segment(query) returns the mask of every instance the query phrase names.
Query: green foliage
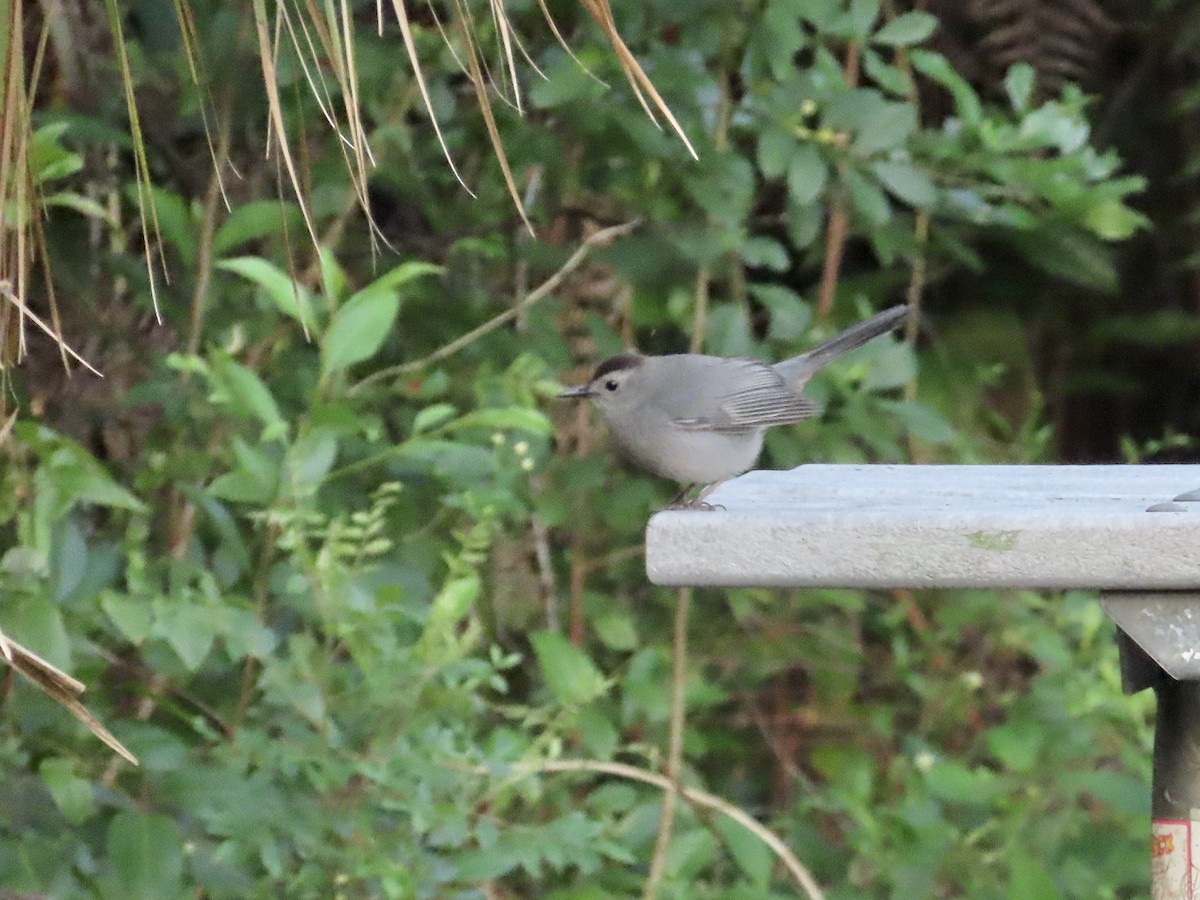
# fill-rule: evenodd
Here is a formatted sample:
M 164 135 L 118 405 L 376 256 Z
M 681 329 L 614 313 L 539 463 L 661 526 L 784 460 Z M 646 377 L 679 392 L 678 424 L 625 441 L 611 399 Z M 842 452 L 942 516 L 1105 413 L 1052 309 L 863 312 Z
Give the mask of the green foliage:
M 416 87 L 395 65 L 396 36 L 356 31 L 363 108 L 372 114 L 378 225 L 399 252 L 369 259 L 367 228 L 339 220 L 348 192 L 338 140 L 306 134 L 319 230 L 346 236 L 306 261 L 297 206 L 241 196 L 213 221 L 163 145 L 158 201 L 162 239 L 175 276 L 162 299 L 179 341 L 133 348 L 141 363 L 128 395 L 103 413 L 143 412 L 133 451 L 100 461 L 86 427 L 21 419 L 7 442 L 0 477 L 0 627 L 89 683 L 97 712 L 144 763 L 111 772 L 104 751 L 48 701 L 18 687 L 6 700 L 0 888 L 59 896 L 526 897 L 639 896 L 654 843 L 661 795 L 617 778 L 539 773 L 539 765 L 563 755 L 657 767 L 667 731 L 671 594 L 647 586 L 637 553 L 647 514 L 676 488 L 616 467 L 553 397 L 568 375 L 634 339 L 647 351 L 681 351 L 699 321 L 706 351 L 779 359 L 901 295 L 917 259 L 927 265 L 928 287 L 985 267 L 997 245 L 1064 282 L 1110 289 L 1117 279 L 1107 246 L 1146 224 L 1127 204 L 1141 182 L 1118 174 L 1117 157 L 1090 145 L 1089 109 L 1078 91 L 1036 102 L 1031 70 L 1012 69 L 1003 104 L 986 103 L 944 57 L 921 47 L 938 23 L 920 11 L 883 21 L 878 2 L 771 0 L 764 4 L 616 4 L 619 28 L 702 151 L 699 163 L 649 122 L 583 19 L 561 23 L 602 87 L 532 24 L 525 47 L 547 77 L 532 80 L 527 121 L 496 109 L 515 172 L 538 172 L 530 210 L 549 235 L 583 210 L 598 219 L 643 217 L 645 226 L 595 256 L 600 283 L 631 286 L 620 304 L 568 282 L 504 327 L 424 364 L 439 348 L 504 311 L 571 251 L 522 239 L 454 58 L 434 28 L 416 29 L 435 106 L 477 198 L 458 189 L 431 134 L 406 114 Z M 689 672 L 685 780 L 738 803 L 775 829 L 835 897 L 1129 897 L 1144 894 L 1149 755 L 1146 697 L 1122 697 L 1112 636 L 1094 597 L 960 592 L 927 595 L 739 590 L 697 597 Z M 994 308 L 940 327 L 933 353 L 891 339 L 872 344 L 810 385 L 825 418 L 768 435 L 765 466 L 821 461 L 1048 461 L 1051 437 L 1019 323 Z M 662 897 L 793 897 L 787 874 L 761 842 L 734 822 L 680 805 Z M 832 210 L 846 213 L 849 251 L 830 320 L 813 314 Z M 229 8 L 195 4 L 206 54 L 252 58 Z M 134 310 L 150 308 L 140 257 L 87 247 L 89 267 L 111 269 Z M 296 130 L 321 117 L 301 69 L 285 52 L 278 63 Z M 242 160 L 260 160 L 266 116 L 238 95 L 229 100 Z M 45 179 L 71 177 L 70 129 L 43 133 Z M 929 123 L 916 97 L 942 91 L 953 114 Z M 843 62 L 848 40 L 861 47 L 862 79 L 850 85 Z M 189 107 L 161 115 L 205 145 Z M 176 58 L 160 72 L 146 59 L 146 82 L 183 70 Z M 50 242 L 78 248 L 72 220 Z M 253 184 L 272 182 L 273 166 L 254 161 Z M 698 318 L 699 273 L 711 301 Z M 29 411 L 38 386 L 19 386 Z

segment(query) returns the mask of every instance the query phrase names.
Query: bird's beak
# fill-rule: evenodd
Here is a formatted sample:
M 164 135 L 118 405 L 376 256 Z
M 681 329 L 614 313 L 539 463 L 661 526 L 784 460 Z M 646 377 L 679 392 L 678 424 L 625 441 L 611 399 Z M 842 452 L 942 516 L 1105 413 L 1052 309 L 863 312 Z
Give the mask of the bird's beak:
M 556 395 L 560 399 L 570 399 L 587 398 L 591 396 L 591 392 L 588 385 L 582 385 L 570 388 Z

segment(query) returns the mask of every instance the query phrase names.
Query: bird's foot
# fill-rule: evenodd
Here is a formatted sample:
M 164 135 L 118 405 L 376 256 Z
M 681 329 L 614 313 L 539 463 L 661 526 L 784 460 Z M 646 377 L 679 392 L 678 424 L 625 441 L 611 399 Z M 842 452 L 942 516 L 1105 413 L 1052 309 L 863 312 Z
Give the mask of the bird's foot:
M 724 511 L 727 508 L 719 504 L 713 504 L 697 499 L 690 499 L 672 503 L 663 507 L 658 511 L 715 511 L 720 510 Z
M 677 510 L 710 511 L 725 510 L 724 505 L 707 503 L 704 498 L 716 485 L 714 484 L 702 489 L 696 497 L 690 499 L 686 497 L 695 485 L 688 485 L 665 507 L 660 511 Z

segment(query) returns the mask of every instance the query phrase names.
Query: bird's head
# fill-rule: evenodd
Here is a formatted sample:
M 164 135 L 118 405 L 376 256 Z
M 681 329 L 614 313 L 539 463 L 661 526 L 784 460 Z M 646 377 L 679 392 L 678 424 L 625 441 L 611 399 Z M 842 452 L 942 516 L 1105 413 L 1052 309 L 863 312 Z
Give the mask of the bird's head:
M 630 380 L 635 378 L 645 364 L 645 357 L 635 352 L 625 352 L 612 357 L 599 364 L 591 378 L 586 384 L 565 390 L 557 396 L 563 398 L 585 398 L 590 400 L 605 414 L 621 410 L 635 402 L 628 388 Z

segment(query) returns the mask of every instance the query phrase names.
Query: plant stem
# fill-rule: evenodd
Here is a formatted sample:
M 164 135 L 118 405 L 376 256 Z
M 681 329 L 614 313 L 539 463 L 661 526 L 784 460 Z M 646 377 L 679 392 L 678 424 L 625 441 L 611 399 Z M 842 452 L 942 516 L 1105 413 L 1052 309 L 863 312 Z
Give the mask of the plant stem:
M 644 900 L 654 900 L 657 896 L 665 868 L 666 857 L 672 835 L 676 801 L 680 790 L 679 775 L 682 762 L 682 747 L 686 708 L 687 630 L 692 588 L 684 587 L 678 590 L 673 635 L 668 750 L 665 772 L 667 783 L 664 793 L 657 836 L 649 873 L 643 893 Z
M 610 775 L 655 786 L 665 791 L 675 788 L 689 804 L 719 812 L 727 816 L 755 835 L 775 854 L 810 900 L 824 900 L 823 892 L 813 876 L 780 837 L 739 807 L 715 795 L 693 787 L 677 785 L 664 776 L 638 767 L 622 763 L 594 760 L 550 760 L 517 768 L 520 774 L 583 772 Z M 491 770 L 480 769 L 478 774 L 491 775 Z
M 554 291 L 565 278 L 582 264 L 594 246 L 605 244 L 634 230 L 641 223 L 639 219 L 602 229 L 586 237 L 559 270 L 527 295 L 523 300 L 474 329 L 448 343 L 427 356 L 415 361 L 385 368 L 369 375 L 348 389 L 347 394 L 352 396 L 371 384 L 392 377 L 425 368 L 450 356 L 509 321 L 519 316 Z

